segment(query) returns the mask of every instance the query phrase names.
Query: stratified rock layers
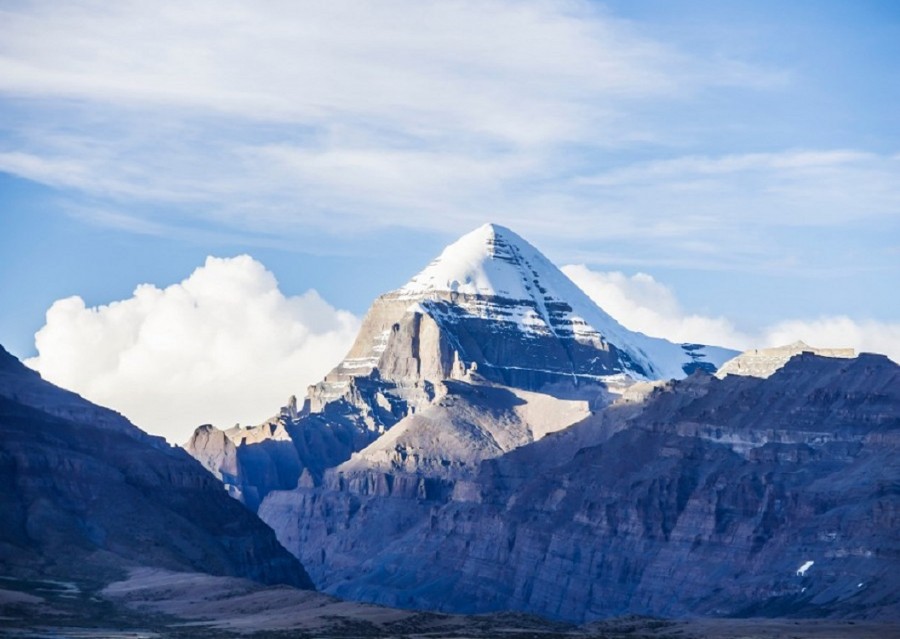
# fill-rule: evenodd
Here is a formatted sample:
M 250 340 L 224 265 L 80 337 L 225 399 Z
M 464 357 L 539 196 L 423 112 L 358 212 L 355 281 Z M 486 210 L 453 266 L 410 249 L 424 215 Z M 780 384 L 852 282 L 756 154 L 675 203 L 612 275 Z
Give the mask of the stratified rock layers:
M 768 379 L 732 376 L 722 380 L 700 374 L 653 389 L 643 404 L 611 407 L 562 432 L 482 463 L 476 476 L 459 480 L 446 473 L 411 473 L 374 467 L 368 472 L 327 471 L 323 485 L 270 494 L 259 510 L 287 548 L 301 557 L 319 586 L 339 596 L 397 606 L 469 613 L 511 609 L 577 621 L 622 614 L 677 615 L 823 615 L 888 617 L 900 615 L 900 376 L 897 366 L 885 357 L 866 355 L 847 360 L 800 355 Z M 568 443 L 580 431 L 584 432 L 575 451 Z M 625 411 L 626 418 L 616 423 L 615 410 Z
M 726 362 L 716 372 L 717 377 L 722 378 L 728 375 L 742 375 L 758 377 L 768 377 L 783 366 L 794 356 L 801 353 L 811 353 L 825 357 L 852 358 L 857 354 L 850 348 L 822 348 L 812 347 L 801 341 L 797 341 L 788 345 L 778 347 L 749 350 Z

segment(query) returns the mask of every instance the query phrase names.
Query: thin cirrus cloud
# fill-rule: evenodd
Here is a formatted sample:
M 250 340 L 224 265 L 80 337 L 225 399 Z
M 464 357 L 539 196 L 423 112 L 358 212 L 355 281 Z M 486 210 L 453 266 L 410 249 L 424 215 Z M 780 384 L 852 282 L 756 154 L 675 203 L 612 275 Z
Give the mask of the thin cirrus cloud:
M 360 118 L 424 134 L 451 130 L 481 132 L 520 142 L 534 142 L 579 132 L 571 127 L 592 115 L 578 106 L 593 95 L 623 96 L 668 94 L 690 77 L 672 73 L 677 53 L 629 31 L 625 25 L 595 11 L 587 3 L 501 2 L 424 3 L 396 1 L 374 5 L 348 3 L 221 2 L 80 4 L 63 7 L 48 3 L 26 3 L 23 9 L 4 11 L 7 28 L 0 65 L 1 88 L 15 94 L 89 99 L 97 102 L 201 108 L 258 120 L 322 123 Z
M 825 347 L 852 347 L 858 352 L 873 352 L 887 355 L 900 363 L 900 323 L 871 320 L 859 320 L 844 316 L 784 320 L 754 331 L 742 330 L 726 317 L 710 317 L 685 311 L 673 291 L 667 286 L 646 273 L 627 275 L 620 272 L 606 272 L 593 270 L 583 265 L 567 265 L 561 269 L 599 305 L 629 329 L 678 342 L 704 343 L 724 346 L 742 350 L 784 345 L 800 340 L 814 346 Z
M 715 216 L 723 227 L 750 221 L 767 226 L 813 226 L 839 224 L 856 220 L 893 217 L 900 206 L 900 188 L 895 178 L 900 168 L 900 161 L 896 155 L 872 153 L 849 149 L 827 150 L 789 150 L 776 153 L 756 153 L 715 156 L 687 156 L 620 167 L 593 176 L 576 178 L 573 182 L 593 194 L 614 193 L 639 209 L 664 211 L 666 216 L 681 215 L 678 220 Z
M 680 100 L 710 86 L 763 90 L 784 85 L 784 74 L 737 61 L 692 55 L 647 36 L 635 26 L 588 2 L 513 1 L 436 3 L 396 0 L 385 3 L 198 2 L 194 3 L 25 3 L 1 11 L 6 33 L 0 45 L 0 94 L 28 102 L 9 101 L 0 139 L 0 170 L 31 180 L 129 206 L 131 216 L 158 218 L 160 205 L 175 206 L 179 216 L 251 231 L 315 226 L 340 230 L 390 226 L 454 230 L 479 222 L 485 211 L 507 224 L 526 210 L 526 229 L 555 205 L 590 149 L 619 149 L 660 136 L 633 115 L 635 105 Z M 583 222 L 610 211 L 596 209 L 589 194 L 569 202 L 574 220 Z
M 25 362 L 51 382 L 73 390 L 95 402 L 115 408 L 148 431 L 164 436 L 174 443 L 182 443 L 199 423 L 211 423 L 226 427 L 239 423 L 258 423 L 275 412 L 291 394 L 302 395 L 307 385 L 317 381 L 347 352 L 360 323 L 353 314 L 333 308 L 314 291 L 290 298 L 281 292 L 273 275 L 254 259 L 245 255 L 227 259 L 210 257 L 185 280 L 162 289 L 150 284 L 139 285 L 130 298 L 95 307 L 87 307 L 78 296 L 57 300 L 47 312 L 45 324 L 36 335 L 37 356 Z
M 727 56 L 727 50 L 689 50 L 592 2 L 512 1 L 434 3 L 403 0 L 382 3 L 238 2 L 145 3 L 127 0 L 114 3 L 21 2 L 0 10 L 0 170 L 59 190 L 67 212 L 98 225 L 183 238 L 215 233 L 266 242 L 317 236 L 325 248 L 352 234 L 398 229 L 454 235 L 489 219 L 561 248 L 569 260 L 636 266 L 677 265 L 710 270 L 805 270 L 821 276 L 838 260 L 849 272 L 893 268 L 893 258 L 871 249 L 863 235 L 895 232 L 900 200 L 900 161 L 894 150 L 856 148 L 863 137 L 816 137 L 815 146 L 794 146 L 793 137 L 738 135 L 741 105 L 793 102 L 806 79 L 775 65 Z M 825 242 L 794 233 L 799 228 L 833 233 Z M 708 105 L 710 93 L 726 102 Z

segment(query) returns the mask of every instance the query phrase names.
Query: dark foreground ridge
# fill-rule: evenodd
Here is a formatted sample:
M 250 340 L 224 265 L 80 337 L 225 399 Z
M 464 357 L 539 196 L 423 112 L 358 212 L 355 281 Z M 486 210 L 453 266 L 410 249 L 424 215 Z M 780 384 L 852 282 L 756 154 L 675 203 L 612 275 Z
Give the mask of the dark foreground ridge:
M 221 484 L 180 448 L 169 446 L 163 439 L 147 435 L 118 415 L 44 381 L 0 346 L 0 572 L 5 577 L 103 582 L 124 576 L 129 569 L 147 566 L 248 578 L 263 583 L 313 587 L 300 562 L 283 549 L 268 526 L 227 495 Z

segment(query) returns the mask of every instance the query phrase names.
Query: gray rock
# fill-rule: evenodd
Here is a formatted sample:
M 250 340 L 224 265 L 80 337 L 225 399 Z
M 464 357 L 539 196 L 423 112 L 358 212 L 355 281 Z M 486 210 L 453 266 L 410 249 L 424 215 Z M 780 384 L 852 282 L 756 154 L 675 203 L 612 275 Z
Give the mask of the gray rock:
M 801 341 L 797 341 L 788 345 L 773 348 L 755 349 L 749 350 L 726 362 L 716 371 L 716 376 L 722 378 L 728 375 L 743 375 L 759 377 L 768 377 L 783 366 L 795 355 L 806 352 L 826 357 L 853 358 L 856 354 L 853 348 L 822 348 L 812 347 Z

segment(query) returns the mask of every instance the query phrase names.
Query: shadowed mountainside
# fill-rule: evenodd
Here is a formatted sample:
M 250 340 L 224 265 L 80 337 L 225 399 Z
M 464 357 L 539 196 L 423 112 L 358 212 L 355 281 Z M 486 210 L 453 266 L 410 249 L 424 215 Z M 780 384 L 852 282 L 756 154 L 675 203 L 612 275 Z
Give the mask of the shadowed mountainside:
M 163 439 L 147 435 L 119 415 L 47 383 L 0 347 L 0 526 L 0 571 L 7 576 L 102 580 L 117 576 L 136 566 L 150 566 L 248 578 L 265 583 L 313 587 L 300 563 L 281 547 L 268 527 L 225 493 L 221 484 L 180 448 L 169 446 Z
M 391 471 L 378 464 L 370 468 L 368 481 L 358 463 L 349 482 L 340 467 L 328 472 L 322 486 L 271 493 L 259 511 L 289 549 L 303 559 L 320 588 L 338 596 L 390 605 L 469 613 L 511 609 L 579 622 L 622 614 L 669 616 L 701 615 L 828 616 L 897 618 L 900 612 L 900 367 L 881 355 L 836 360 L 803 353 L 768 379 L 729 376 L 722 380 L 702 374 L 656 387 L 642 403 L 615 404 L 566 430 L 482 463 L 476 478 L 459 481 L 430 467 L 413 474 L 399 464 Z M 428 493 L 397 489 L 415 483 L 442 487 Z

